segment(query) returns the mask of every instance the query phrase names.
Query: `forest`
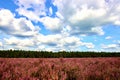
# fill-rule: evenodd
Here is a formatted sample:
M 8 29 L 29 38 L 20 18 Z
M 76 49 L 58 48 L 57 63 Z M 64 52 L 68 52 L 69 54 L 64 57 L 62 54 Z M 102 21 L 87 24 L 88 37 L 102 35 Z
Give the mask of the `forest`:
M 120 57 L 120 52 L 94 52 L 90 51 L 92 52 L 89 51 L 87 52 L 88 51 L 84 52 L 80 51 L 82 52 L 76 51 L 77 52 L 73 51 L 68 51 L 70 52 L 64 51 L 55 52 L 49 51 L 31 51 L 17 50 L 1 50 L 0 53 L 0 57 L 7 58 L 75 58 L 90 57 Z

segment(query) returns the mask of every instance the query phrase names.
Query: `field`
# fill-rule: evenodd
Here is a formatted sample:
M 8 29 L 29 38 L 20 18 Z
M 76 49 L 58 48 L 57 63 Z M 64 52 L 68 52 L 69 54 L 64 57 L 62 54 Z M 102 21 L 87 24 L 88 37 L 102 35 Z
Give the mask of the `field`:
M 120 57 L 112 57 L 110 58 L 0 58 L 0 80 L 120 80 Z

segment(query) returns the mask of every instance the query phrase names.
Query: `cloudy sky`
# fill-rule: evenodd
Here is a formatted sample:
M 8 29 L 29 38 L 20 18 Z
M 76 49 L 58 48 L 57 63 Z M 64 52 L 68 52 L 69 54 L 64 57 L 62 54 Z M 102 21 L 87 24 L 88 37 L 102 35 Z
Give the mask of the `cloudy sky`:
M 58 51 L 62 50 L 71 51 L 120 51 L 120 0 L 0 0 L 0 49 L 12 49 L 33 50 L 37 50 Z

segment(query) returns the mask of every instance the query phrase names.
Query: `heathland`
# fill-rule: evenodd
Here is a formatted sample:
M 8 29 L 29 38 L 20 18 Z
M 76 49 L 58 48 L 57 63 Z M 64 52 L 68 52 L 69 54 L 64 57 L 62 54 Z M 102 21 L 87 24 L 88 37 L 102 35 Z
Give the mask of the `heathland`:
M 113 57 L 111 58 L 0 58 L 0 80 L 120 80 L 120 57 L 115 58 Z

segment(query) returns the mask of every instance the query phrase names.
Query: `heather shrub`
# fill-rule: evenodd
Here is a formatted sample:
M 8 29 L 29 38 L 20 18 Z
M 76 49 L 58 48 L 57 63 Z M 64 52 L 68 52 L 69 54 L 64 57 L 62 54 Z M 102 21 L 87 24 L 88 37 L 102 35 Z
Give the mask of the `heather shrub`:
M 0 61 L 0 80 L 119 80 L 120 78 L 120 59 L 118 58 L 76 58 L 78 59 L 70 58 L 55 58 L 57 59 L 49 58 L 40 58 L 42 59 L 32 58 L 13 58 L 9 59 L 11 58 L 4 59 L 6 58 L 1 58 Z
M 15 73 L 14 64 L 11 64 L 5 61 L 0 61 L 0 80 L 10 80 L 17 79 L 21 76 L 19 74 Z
M 79 76 L 80 77 L 79 73 L 80 75 L 79 70 L 79 68 L 78 67 L 75 67 L 71 68 L 67 70 L 66 69 L 67 76 L 66 80 L 78 80 Z

